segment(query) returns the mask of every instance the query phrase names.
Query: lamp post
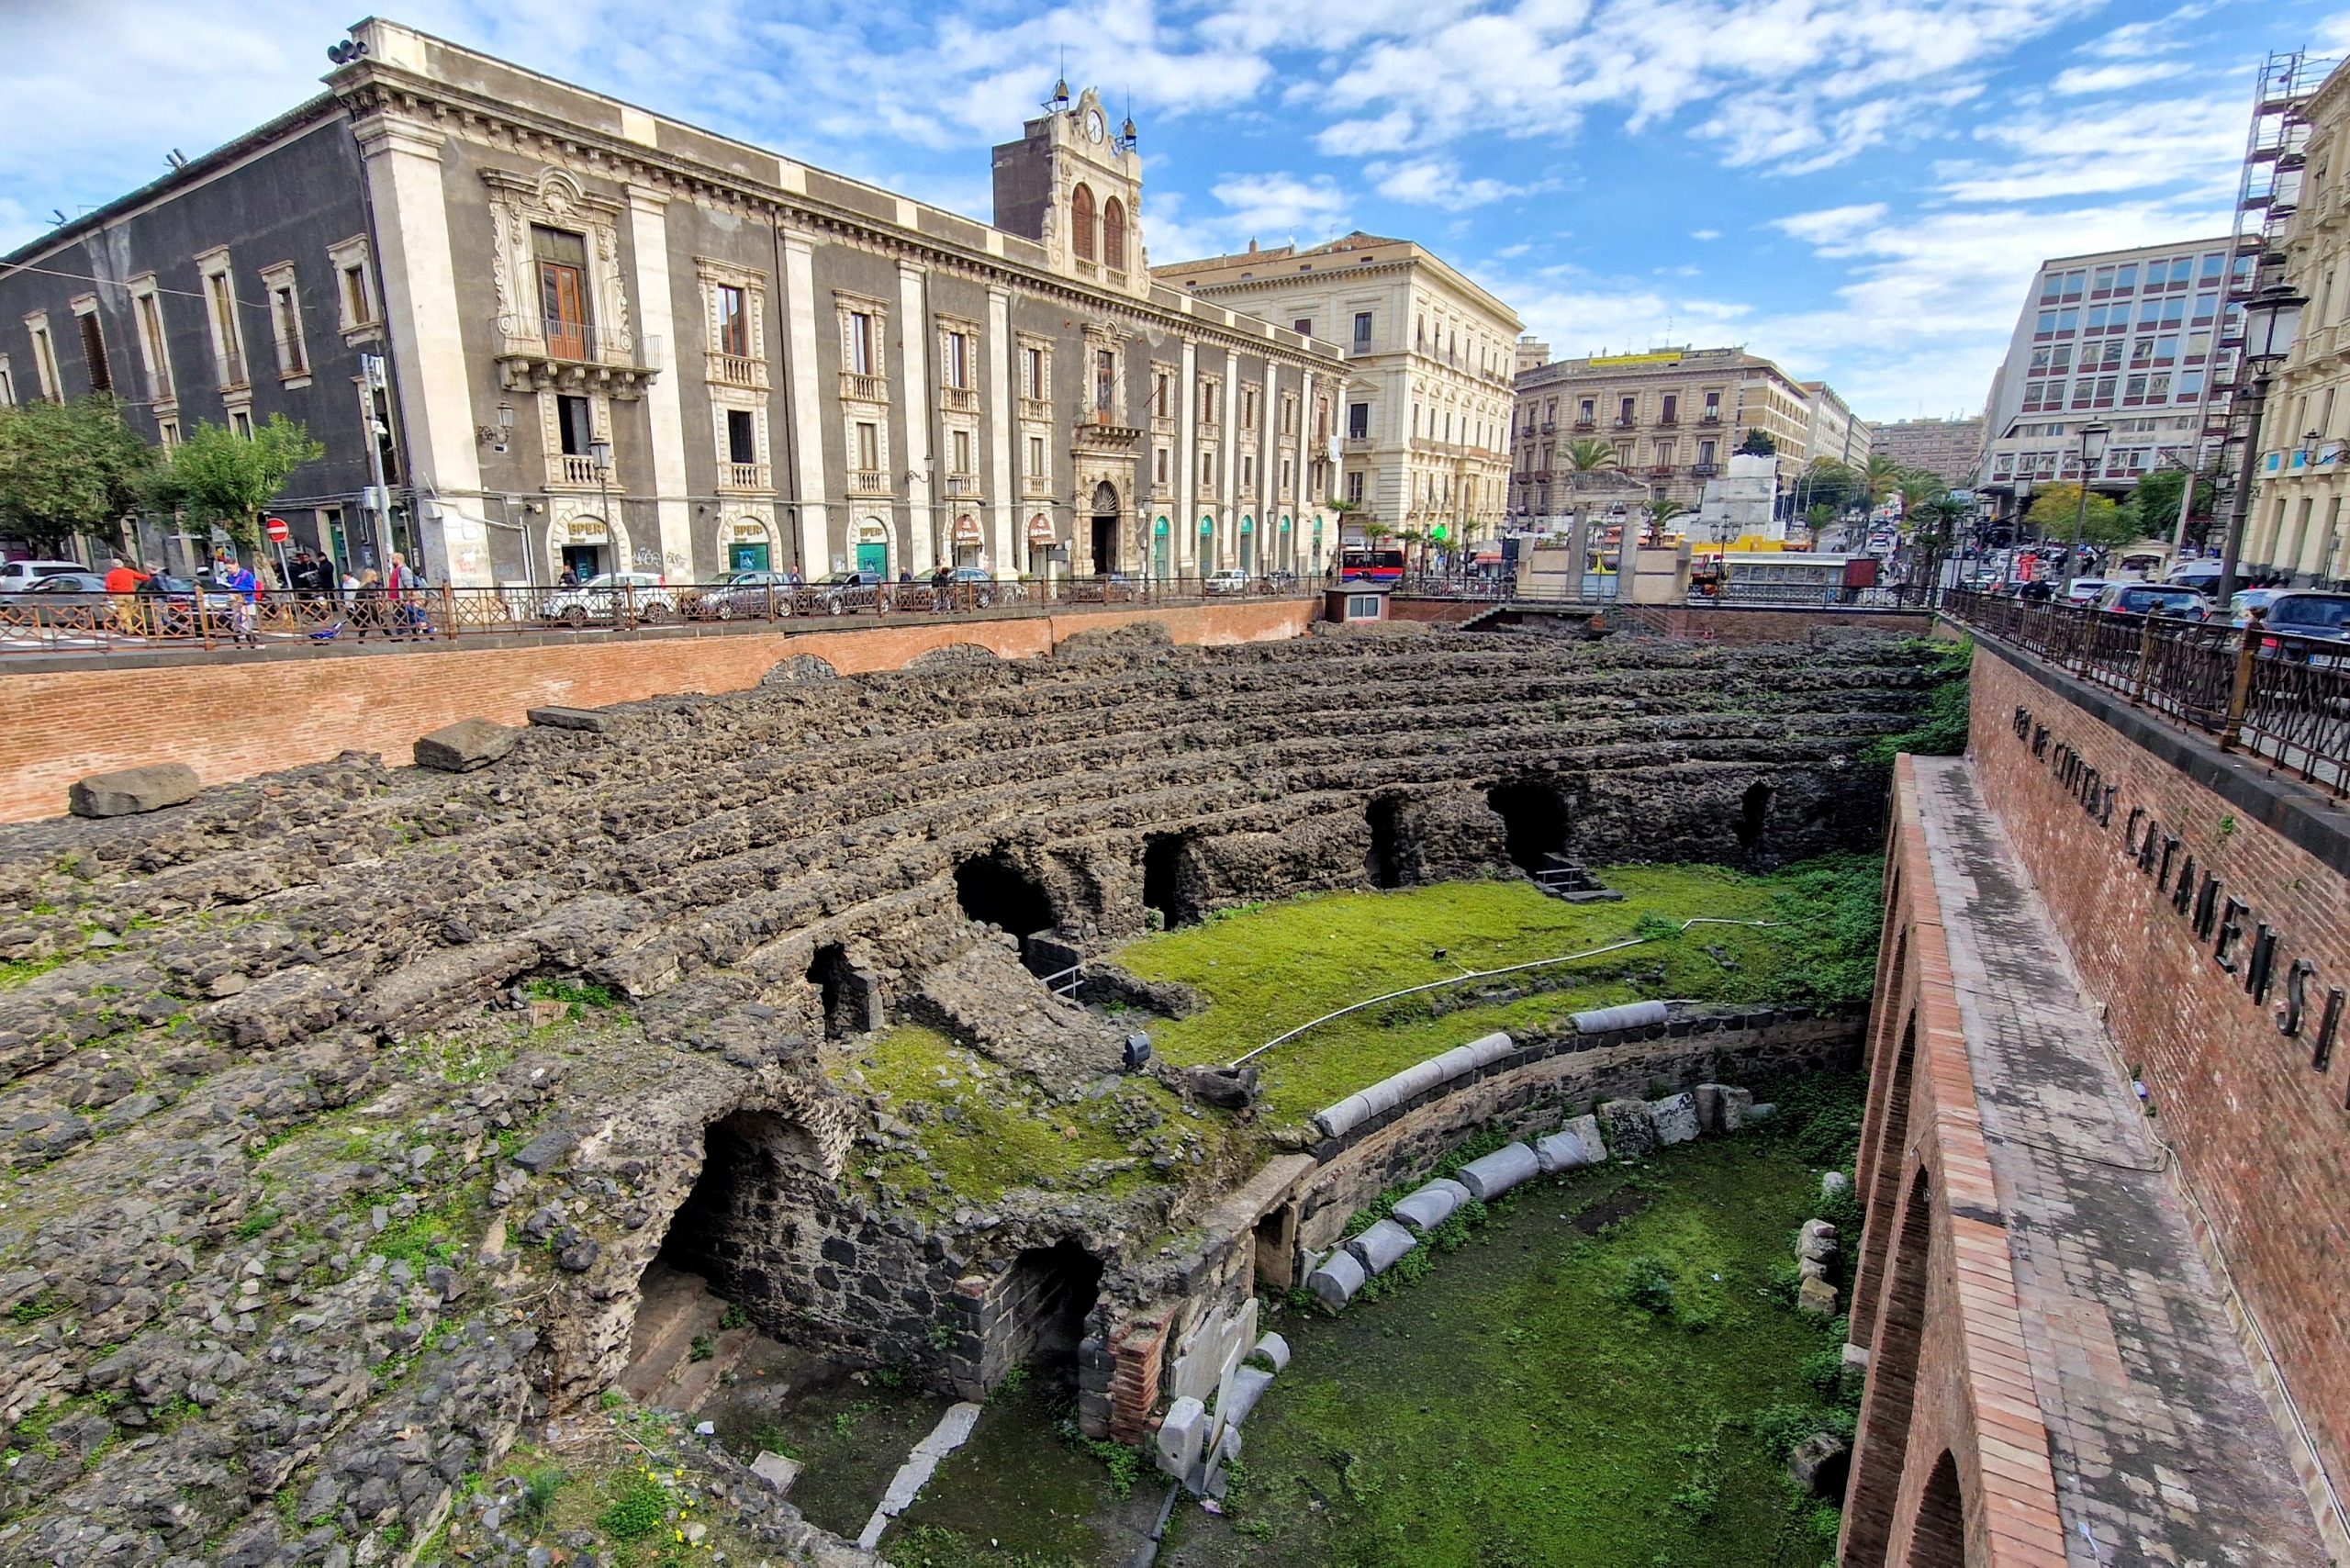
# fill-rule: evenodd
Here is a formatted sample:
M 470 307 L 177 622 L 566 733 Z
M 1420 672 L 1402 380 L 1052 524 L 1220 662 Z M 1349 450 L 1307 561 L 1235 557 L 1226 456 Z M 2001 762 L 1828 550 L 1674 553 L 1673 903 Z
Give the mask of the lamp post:
M 589 441 L 589 455 L 598 474 L 599 498 L 599 516 L 604 524 L 607 539 L 611 542 L 615 571 L 622 568 L 618 549 L 621 532 L 614 525 L 610 513 L 609 483 L 612 454 L 611 443 L 608 438 L 599 436 Z
M 2095 468 L 2101 460 L 2110 427 L 2093 420 L 2079 430 L 2079 492 L 2075 518 L 2067 547 L 2060 587 L 2060 598 L 2068 604 L 2071 599 L 2071 589 L 2077 567 L 2077 554 L 2085 524 L 2086 506 L 2089 492 L 2088 482 Z
M 2244 308 L 2244 366 L 2253 377 L 2245 394 L 2247 421 L 2243 455 L 2224 543 L 2216 597 L 2223 612 L 2236 589 L 2236 575 L 2259 454 L 2259 430 L 2272 375 L 2289 352 L 2306 298 L 2281 281 L 2258 291 Z

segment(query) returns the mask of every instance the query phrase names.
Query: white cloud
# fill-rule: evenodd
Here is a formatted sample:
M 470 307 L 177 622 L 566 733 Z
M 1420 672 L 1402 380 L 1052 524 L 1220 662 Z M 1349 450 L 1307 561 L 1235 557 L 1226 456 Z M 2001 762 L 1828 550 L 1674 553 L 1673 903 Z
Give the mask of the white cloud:
M 1489 177 L 1468 177 L 1451 159 L 1424 158 L 1402 162 L 1371 162 L 1364 172 L 1376 182 L 1377 190 L 1391 199 L 1408 203 L 1437 206 L 1451 210 L 1462 210 L 1528 193 L 1534 187 L 1515 185 Z
M 1709 242 L 1720 238 L 1720 230 L 1709 229 L 1702 229 L 1691 231 L 1690 238 L 1702 242 Z
M 1841 207 L 1792 215 L 1774 220 L 1772 225 L 1791 236 L 1841 255 L 1852 252 L 1835 249 L 1883 219 L 1890 209 L 1885 203 L 1874 203 Z
M 2050 90 L 2060 95 L 2072 96 L 2109 94 L 2186 74 L 2189 68 L 2185 62 L 2148 61 L 2093 67 L 2071 67 L 2059 73 L 2050 84 Z

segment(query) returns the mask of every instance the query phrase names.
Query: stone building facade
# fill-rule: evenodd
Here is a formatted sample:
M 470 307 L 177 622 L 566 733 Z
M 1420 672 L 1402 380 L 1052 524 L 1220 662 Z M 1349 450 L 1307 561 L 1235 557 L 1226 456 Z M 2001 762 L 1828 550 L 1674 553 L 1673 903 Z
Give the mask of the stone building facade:
M 1509 307 L 1416 242 L 1355 232 L 1318 247 L 1259 249 L 1155 268 L 1154 276 L 1192 295 L 1259 315 L 1344 353 L 1348 366 L 1335 427 L 1315 427 L 1336 496 L 1360 509 L 1363 519 L 1397 530 L 1444 527 L 1454 541 L 1495 537 L 1505 504 L 1510 385 L 1521 322 Z
M 1773 363 L 1739 348 L 1675 350 L 1557 360 L 1521 373 L 1516 380 L 1510 507 L 1515 513 L 1540 516 L 1563 509 L 1573 472 L 1565 452 L 1577 440 L 1602 440 L 1613 447 L 1617 471 L 1647 483 L 1654 495 L 1696 509 L 1708 480 L 1725 473 L 1727 457 L 1753 429 L 1774 441 L 1785 470 L 1792 472 L 1809 459 L 1814 434 L 1813 395 Z M 1841 461 L 1842 441 L 1853 428 L 1848 412 L 1837 421 Z
M 1974 485 L 1983 443 L 1984 421 L 1980 416 L 1964 419 L 1919 419 L 1882 422 L 1872 428 L 1865 455 L 1885 455 L 1904 467 L 1932 471 L 1953 487 L 1967 488 Z
M 293 485 L 288 520 L 349 561 L 405 545 L 433 579 L 477 587 L 621 568 L 701 579 L 729 567 L 926 574 L 943 563 L 1003 578 L 1026 574 L 1190 575 L 1228 566 L 1314 568 L 1315 541 L 1335 551 L 1335 519 L 1310 490 L 1308 431 L 1334 419 L 1341 356 L 1295 331 L 1153 285 L 1144 252 L 1140 164 L 1131 124 L 1113 130 L 1094 93 L 1057 95 L 993 159 L 998 225 L 991 227 L 647 112 L 386 21 L 355 27 L 321 98 L 9 258 L 45 268 L 0 284 L 0 366 L 24 395 L 77 395 L 104 381 L 73 348 L 79 311 L 96 318 L 114 379 L 134 379 L 130 346 L 160 318 L 145 386 L 180 389 L 179 419 L 294 412 L 328 442 L 329 457 Z M 358 387 L 363 353 L 384 355 L 391 537 L 362 522 Z M 153 396 L 130 417 L 157 440 L 175 433 Z M 278 375 L 253 378 L 274 342 Z
M 2302 586 L 2338 583 L 2350 577 L 2350 543 L 2344 528 L 2345 484 L 2345 431 L 2350 426 L 2350 244 L 2345 244 L 2342 221 L 2350 206 L 2350 71 L 2337 68 L 2305 105 L 2306 145 L 2283 229 L 2285 277 L 2307 300 L 2297 339 L 2265 405 L 2255 495 L 2242 556 L 2251 575 L 2279 574 Z

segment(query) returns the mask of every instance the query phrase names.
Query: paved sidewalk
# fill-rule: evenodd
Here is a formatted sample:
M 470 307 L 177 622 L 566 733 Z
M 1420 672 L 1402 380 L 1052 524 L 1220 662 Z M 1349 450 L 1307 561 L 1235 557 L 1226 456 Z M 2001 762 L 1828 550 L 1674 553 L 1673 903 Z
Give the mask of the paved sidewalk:
M 2327 1562 L 2286 1450 L 2177 1196 L 2163 1154 L 2036 894 L 1961 759 L 1917 759 L 1919 800 L 2000 1213 L 1985 1218 L 2006 1226 L 2032 1378 L 2048 1432 L 2071 1562 L 2077 1563 L 2314 1567 Z

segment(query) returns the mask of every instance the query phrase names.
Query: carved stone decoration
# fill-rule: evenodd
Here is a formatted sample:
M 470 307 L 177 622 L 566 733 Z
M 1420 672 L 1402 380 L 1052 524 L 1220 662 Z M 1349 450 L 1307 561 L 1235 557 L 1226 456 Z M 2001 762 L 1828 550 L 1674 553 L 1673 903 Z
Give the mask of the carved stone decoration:
M 625 210 L 621 202 L 589 192 L 572 173 L 549 165 L 528 176 L 499 169 L 484 170 L 480 175 L 489 191 L 494 258 L 491 276 L 498 308 L 501 384 L 507 391 L 594 388 L 633 398 L 656 371 L 652 364 L 654 344 L 639 345 L 634 337 L 625 280 L 619 260 L 617 230 Z M 587 255 L 586 294 L 590 314 L 587 355 L 558 358 L 551 352 L 539 306 L 538 270 L 531 236 L 534 224 L 581 235 Z

